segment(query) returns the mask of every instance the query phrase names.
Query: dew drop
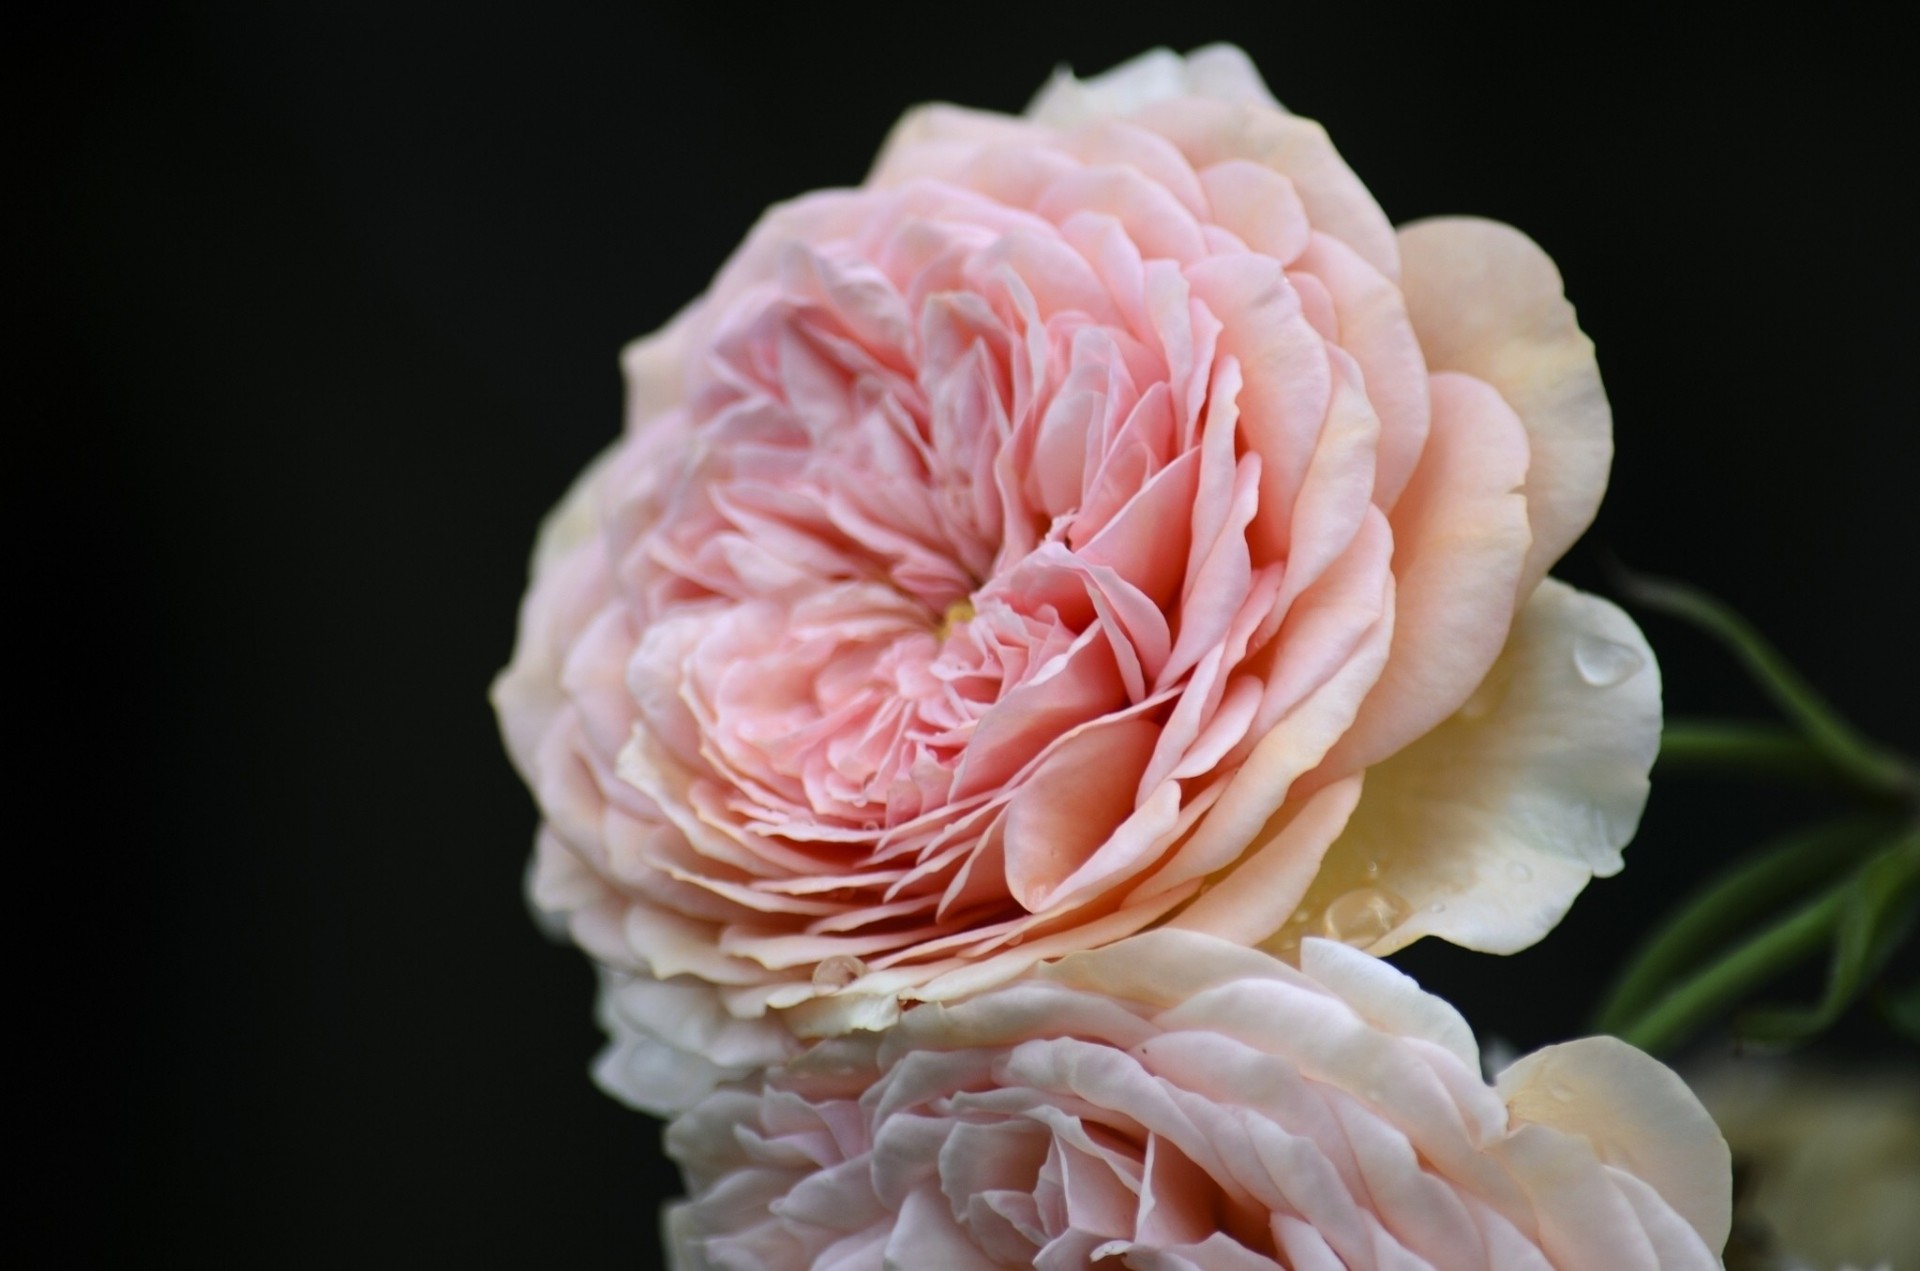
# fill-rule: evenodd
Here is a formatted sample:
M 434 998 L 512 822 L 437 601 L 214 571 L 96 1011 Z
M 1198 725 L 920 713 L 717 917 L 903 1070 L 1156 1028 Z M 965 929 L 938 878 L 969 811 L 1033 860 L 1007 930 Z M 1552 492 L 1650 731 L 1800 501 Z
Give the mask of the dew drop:
M 1516 861 L 1508 863 L 1506 867 L 1506 873 L 1510 880 L 1517 883 L 1525 883 L 1531 881 L 1533 875 L 1531 869 L 1521 862 Z
M 874 820 L 866 820 L 862 822 L 862 830 L 869 833 L 878 831 L 881 828 L 879 822 Z
M 1376 859 L 1368 861 L 1365 866 L 1365 875 L 1370 880 L 1376 879 L 1380 876 L 1381 870 L 1381 863 Z
M 1446 910 L 1446 906 L 1444 902 L 1435 902 L 1428 906 L 1428 912 L 1437 914 L 1442 913 Z
M 1640 670 L 1646 661 L 1640 652 L 1626 645 L 1596 636 L 1581 636 L 1575 641 L 1573 654 L 1576 669 L 1583 680 L 1590 685 L 1603 688 L 1619 684 Z
M 1328 905 L 1322 917 L 1322 929 L 1328 937 L 1356 947 L 1364 947 L 1373 943 L 1393 929 L 1410 910 L 1403 899 L 1390 891 L 1375 887 L 1364 887 L 1340 896 Z
M 825 959 L 815 967 L 812 976 L 813 983 L 818 986 L 835 989 L 844 988 L 866 972 L 865 964 L 858 958 L 846 955 L 834 955 Z
M 1547 1088 L 1548 1095 L 1561 1102 L 1567 1102 L 1572 1100 L 1574 1096 L 1574 1090 L 1561 1081 L 1549 1081 Z

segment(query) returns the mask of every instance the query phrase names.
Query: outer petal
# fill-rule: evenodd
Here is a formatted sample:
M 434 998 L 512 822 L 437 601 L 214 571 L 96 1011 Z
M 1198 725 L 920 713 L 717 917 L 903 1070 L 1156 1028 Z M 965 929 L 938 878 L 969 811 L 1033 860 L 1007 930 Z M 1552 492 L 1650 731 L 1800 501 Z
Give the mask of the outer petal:
M 994 112 L 974 110 L 944 103 L 929 103 L 909 109 L 892 127 L 874 162 L 866 184 L 881 189 L 916 177 L 949 175 L 983 146 L 1030 141 L 1033 130 L 1026 124 Z
M 1674 1071 L 1626 1043 L 1610 1037 L 1592 1037 L 1545 1048 L 1519 1059 L 1499 1076 L 1496 1087 L 1516 1119 L 1552 1127 L 1590 1141 L 1601 1162 L 1618 1167 L 1653 1187 L 1665 1202 L 1692 1226 L 1710 1251 L 1719 1251 L 1727 1241 L 1731 1220 L 1731 1194 L 1724 1184 L 1732 1166 L 1728 1146 L 1701 1102 Z
M 1036 975 L 1079 991 L 1158 1008 L 1172 1008 L 1210 988 L 1236 980 L 1289 976 L 1291 971 L 1260 952 L 1171 925 L 1140 934 L 1123 943 L 1076 952 L 1039 968 Z
M 1383 956 L 1429 933 L 1481 952 L 1512 953 L 1537 941 L 1559 921 L 1590 876 L 1614 874 L 1643 810 L 1660 731 L 1660 681 L 1653 654 L 1630 619 L 1610 603 L 1548 579 L 1523 611 L 1507 648 L 1475 696 L 1440 727 L 1367 773 L 1364 793 L 1341 839 L 1331 848 L 1301 911 L 1325 921 L 1334 900 L 1371 890 L 1383 918 L 1367 951 Z
M 1027 109 L 1028 118 L 1053 127 L 1074 127 L 1098 118 L 1130 115 L 1155 102 L 1184 97 L 1199 97 L 1228 102 L 1241 102 L 1279 109 L 1279 105 L 1245 52 L 1230 45 L 1218 44 L 1201 48 L 1184 57 L 1165 48 L 1151 50 L 1082 82 L 1065 67 L 1058 69 Z
M 1329 775 L 1356 771 L 1387 757 L 1444 721 L 1474 692 L 1506 642 L 1512 619 L 1509 601 L 1529 545 L 1526 501 L 1518 494 L 1528 463 L 1527 438 L 1505 403 L 1485 385 L 1464 375 L 1434 376 L 1432 429 L 1422 460 L 1392 518 L 1395 542 L 1396 616 L 1392 647 L 1384 673 L 1326 766 Z
M 1399 230 L 1403 294 L 1431 369 L 1461 371 L 1492 384 L 1516 411 L 1528 432 L 1532 453 L 1525 489 L 1534 538 L 1518 593 L 1525 596 L 1591 522 L 1606 486 L 1612 454 L 1611 415 L 1590 341 L 1580 330 L 1554 263 L 1531 239 L 1505 224 L 1473 218 L 1440 218 L 1412 223 Z
M 597 1015 L 610 1040 L 594 1063 L 594 1078 L 603 1090 L 629 1106 L 657 1115 L 670 1115 L 692 1106 L 722 1083 L 739 1080 L 790 1057 L 799 1045 L 786 1029 L 773 1019 L 744 1020 L 733 1018 L 721 1005 L 711 986 L 685 976 L 664 980 L 603 970 Z
M 604 597 L 604 561 L 591 542 L 601 523 L 597 505 L 599 479 L 618 451 L 618 442 L 601 453 L 575 480 L 540 526 L 530 568 L 532 583 L 521 605 L 513 660 L 494 680 L 489 693 L 509 754 L 525 781 L 534 783 L 533 757 L 566 700 L 561 688 L 562 670 L 575 640 L 588 627 Z
M 629 428 L 639 428 L 652 418 L 671 409 L 680 402 L 688 333 L 698 316 L 701 304 L 697 300 L 688 303 L 658 330 L 630 342 L 622 349 L 620 357 L 626 396 L 626 420 Z M 588 468 L 589 474 L 603 465 L 600 459 Z

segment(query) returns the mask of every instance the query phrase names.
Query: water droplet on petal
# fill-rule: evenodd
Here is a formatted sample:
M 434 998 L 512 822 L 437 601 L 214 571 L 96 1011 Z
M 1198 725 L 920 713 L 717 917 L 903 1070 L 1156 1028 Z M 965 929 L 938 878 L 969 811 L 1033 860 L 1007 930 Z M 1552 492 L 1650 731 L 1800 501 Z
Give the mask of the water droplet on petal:
M 1446 911 L 1446 906 L 1444 902 L 1435 902 L 1428 906 L 1428 912 L 1436 914 Z
M 1367 861 L 1365 868 L 1365 875 L 1370 880 L 1376 879 L 1380 876 L 1381 870 L 1381 863 L 1376 859 Z
M 1548 1094 L 1556 1100 L 1563 1102 L 1571 1101 L 1574 1096 L 1574 1090 L 1561 1081 L 1549 1081 L 1547 1088 Z
M 1364 887 L 1340 896 L 1328 905 L 1322 917 L 1322 929 L 1328 937 L 1356 947 L 1364 947 L 1373 943 L 1393 929 L 1410 910 L 1403 899 L 1390 891 L 1375 887 Z
M 865 964 L 858 958 L 846 955 L 834 955 L 825 959 L 814 968 L 812 982 L 818 986 L 834 989 L 844 988 L 866 972 Z
M 1640 651 L 1621 643 L 1588 634 L 1575 640 L 1573 653 L 1576 670 L 1585 682 L 1596 687 L 1609 687 L 1620 683 L 1634 675 L 1646 662 Z
M 1531 881 L 1533 875 L 1531 869 L 1526 865 L 1517 861 L 1507 863 L 1506 872 L 1510 880 L 1517 883 L 1525 883 Z

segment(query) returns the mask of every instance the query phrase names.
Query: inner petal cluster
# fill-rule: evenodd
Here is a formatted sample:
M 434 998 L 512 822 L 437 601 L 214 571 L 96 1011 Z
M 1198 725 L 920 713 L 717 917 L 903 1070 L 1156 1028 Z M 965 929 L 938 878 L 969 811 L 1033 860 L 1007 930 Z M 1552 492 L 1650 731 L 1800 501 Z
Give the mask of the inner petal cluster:
M 1044 908 L 1047 889 L 1084 862 L 1055 845 L 1011 906 L 1004 844 L 1018 790 L 1057 760 L 1106 760 L 1081 838 L 1091 849 L 1130 814 L 1181 690 L 1261 590 L 1243 541 L 1260 467 L 1235 441 L 1236 364 L 1214 347 L 1220 327 L 1172 261 L 1145 259 L 1113 215 L 1079 210 L 1060 223 L 925 181 L 894 191 L 822 197 L 860 203 L 850 236 L 783 244 L 771 266 L 717 315 L 676 421 L 693 456 L 657 516 L 627 552 L 626 583 L 643 632 L 627 678 L 642 718 L 627 769 L 666 804 L 689 803 L 704 831 L 732 838 L 731 871 L 682 871 L 758 908 L 810 918 L 810 934 L 865 933 L 839 952 L 878 953 L 996 909 L 1012 916 Z M 1225 691 L 1213 665 L 1214 702 L 1188 709 L 1187 742 Z M 1209 594 L 1183 614 L 1197 572 Z

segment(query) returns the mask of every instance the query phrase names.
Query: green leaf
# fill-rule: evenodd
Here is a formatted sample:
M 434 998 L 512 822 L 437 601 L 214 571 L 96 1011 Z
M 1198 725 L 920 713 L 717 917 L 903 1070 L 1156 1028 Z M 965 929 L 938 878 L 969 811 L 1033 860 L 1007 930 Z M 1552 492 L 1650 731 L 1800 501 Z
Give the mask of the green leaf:
M 1841 914 L 1827 984 L 1822 1000 L 1811 1008 L 1764 1008 L 1746 1012 L 1736 1023 L 1736 1031 L 1745 1040 L 1778 1044 L 1802 1041 L 1830 1027 L 1861 993 L 1911 931 L 1920 905 L 1920 829 L 1915 829 L 1862 866 L 1851 882 Z
M 1684 621 L 1716 639 L 1738 657 L 1758 684 L 1802 732 L 1815 750 L 1849 783 L 1877 797 L 1904 800 L 1914 796 L 1915 776 L 1899 759 L 1880 750 L 1855 731 L 1755 628 L 1725 603 L 1697 589 L 1675 581 L 1639 575 L 1621 568 L 1616 570 L 1618 588 L 1630 601 Z
M 1894 826 L 1884 815 L 1831 820 L 1773 841 L 1750 858 L 1712 880 L 1665 919 L 1623 971 L 1595 1016 L 1595 1030 L 1620 1035 L 1686 974 L 1726 944 L 1753 929 L 1770 914 L 1846 871 Z

